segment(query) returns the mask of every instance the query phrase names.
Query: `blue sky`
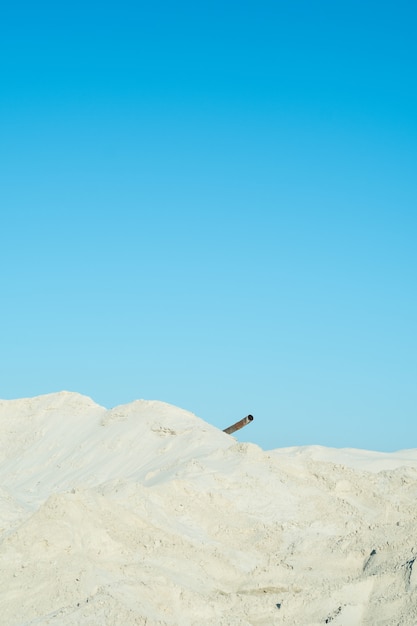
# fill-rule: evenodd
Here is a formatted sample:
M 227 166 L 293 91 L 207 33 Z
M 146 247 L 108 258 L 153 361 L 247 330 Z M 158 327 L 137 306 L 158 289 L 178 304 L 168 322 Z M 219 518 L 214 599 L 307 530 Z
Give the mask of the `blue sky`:
M 415 35 L 417 11 L 413 2 L 257 1 L 259 2 L 177 2 L 10 3 L 0 15 L 0 282 L 0 398 L 25 397 L 65 389 L 80 392 L 109 407 L 141 398 L 161 400 L 182 406 L 222 429 L 250 412 L 256 420 L 238 436 L 267 448 L 308 444 L 390 450 L 417 446 L 417 175 L 417 45 Z

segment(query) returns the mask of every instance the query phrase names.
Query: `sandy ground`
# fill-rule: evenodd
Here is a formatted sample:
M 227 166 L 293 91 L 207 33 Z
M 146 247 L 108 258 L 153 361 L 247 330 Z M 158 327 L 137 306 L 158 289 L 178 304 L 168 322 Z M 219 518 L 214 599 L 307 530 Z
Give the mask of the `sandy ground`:
M 390 454 L 309 447 L 264 451 L 252 444 L 242 444 L 188 412 L 160 402 L 138 401 L 108 410 L 79 394 L 63 392 L 34 398 L 0 402 L 0 625 L 5 626 L 57 625 L 62 626 L 200 625 L 219 626 L 250 625 L 413 626 L 417 625 L 417 538 L 417 449 Z

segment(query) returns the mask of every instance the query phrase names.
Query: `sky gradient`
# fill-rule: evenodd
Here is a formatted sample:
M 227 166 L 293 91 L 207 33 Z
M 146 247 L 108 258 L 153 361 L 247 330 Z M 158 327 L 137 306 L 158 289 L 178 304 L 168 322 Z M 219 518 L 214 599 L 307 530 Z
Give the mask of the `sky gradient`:
M 0 23 L 0 323 L 0 398 L 17 398 L 64 390 L 79 391 L 108 408 L 140 398 L 161 400 L 181 406 L 222 429 L 251 412 L 256 420 L 238 436 L 267 448 L 311 444 L 384 450 L 417 447 L 417 75 L 416 8 L 413 2 L 275 2 L 146 3 L 21 3 L 2 8 Z

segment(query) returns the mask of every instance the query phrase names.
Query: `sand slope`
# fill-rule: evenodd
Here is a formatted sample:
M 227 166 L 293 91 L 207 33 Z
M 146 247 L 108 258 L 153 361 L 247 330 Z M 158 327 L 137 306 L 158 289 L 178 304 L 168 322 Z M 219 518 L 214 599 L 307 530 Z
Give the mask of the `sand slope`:
M 415 527 L 417 515 L 417 450 L 392 454 L 313 447 L 265 451 L 251 444 L 242 444 L 186 411 L 160 402 L 138 401 L 108 410 L 79 394 L 63 392 L 34 398 L 0 402 L 0 624 L 5 626 L 60 625 L 64 626 L 197 625 L 362 625 L 413 626 L 417 623 L 417 576 Z

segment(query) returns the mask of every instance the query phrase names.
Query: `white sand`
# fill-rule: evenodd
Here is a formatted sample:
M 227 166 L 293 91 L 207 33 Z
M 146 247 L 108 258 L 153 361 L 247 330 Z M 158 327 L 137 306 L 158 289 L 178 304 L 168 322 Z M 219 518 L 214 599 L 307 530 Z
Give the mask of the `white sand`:
M 139 401 L 107 411 L 79 394 L 65 392 L 28 399 L 0 402 L 0 624 L 6 626 L 58 625 L 62 626 L 199 625 L 223 626 L 246 625 L 416 626 L 417 622 L 417 534 L 417 449 L 388 454 L 354 450 L 337 450 L 318 447 L 294 448 L 266 452 L 254 445 L 241 443 L 187 412 L 164 403 Z

